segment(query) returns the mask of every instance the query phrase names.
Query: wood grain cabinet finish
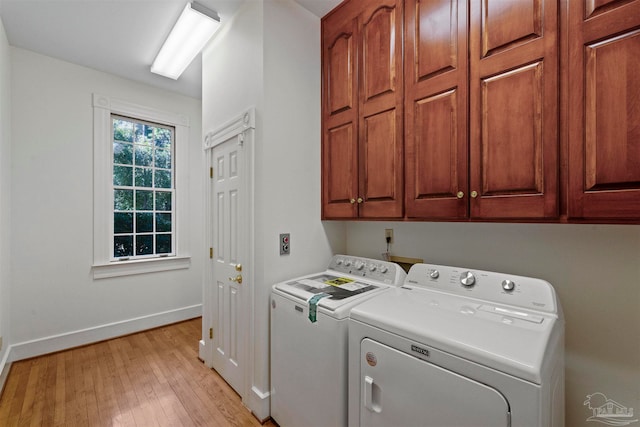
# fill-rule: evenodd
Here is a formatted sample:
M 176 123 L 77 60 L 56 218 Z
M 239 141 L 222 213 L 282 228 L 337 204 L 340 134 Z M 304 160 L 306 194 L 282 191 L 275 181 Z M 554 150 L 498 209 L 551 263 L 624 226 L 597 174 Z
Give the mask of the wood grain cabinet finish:
M 554 218 L 558 216 L 558 39 L 557 0 L 485 0 L 469 2 L 460 0 L 407 0 L 405 32 L 406 78 L 406 208 L 408 217 L 439 219 L 527 219 Z
M 468 200 L 466 196 L 468 185 L 468 47 L 467 0 L 407 0 L 405 6 L 405 180 L 406 215 L 410 218 L 461 219 L 468 217 Z
M 640 0 L 348 0 L 323 19 L 323 218 L 404 218 L 408 219 L 591 222 L 638 222 L 640 218 Z
M 323 137 L 322 146 L 323 218 L 400 218 L 404 216 L 403 207 L 404 182 L 403 177 L 403 85 L 402 34 L 403 0 L 351 0 L 322 20 L 323 89 Z
M 568 215 L 570 219 L 620 220 L 638 220 L 640 216 L 640 0 L 587 0 L 569 2 L 569 49 L 568 74 L 569 97 L 568 108 L 569 152 L 568 158 L 569 174 Z
M 470 2 L 470 170 L 471 216 L 478 218 L 512 218 L 533 219 L 554 218 L 558 216 L 558 160 L 559 148 L 558 109 L 558 12 L 556 0 L 482 0 Z

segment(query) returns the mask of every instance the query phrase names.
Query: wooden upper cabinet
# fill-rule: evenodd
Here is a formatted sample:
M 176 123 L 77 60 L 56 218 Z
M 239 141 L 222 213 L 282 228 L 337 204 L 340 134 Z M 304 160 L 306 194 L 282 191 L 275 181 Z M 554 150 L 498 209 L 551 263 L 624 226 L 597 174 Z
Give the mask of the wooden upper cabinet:
M 358 213 L 356 200 L 359 192 L 358 175 L 358 102 L 357 23 L 355 16 L 334 15 L 323 23 L 322 52 L 322 122 L 322 216 L 328 218 L 356 218 Z
M 467 115 L 468 95 L 468 74 L 467 55 L 468 47 L 467 0 L 406 0 L 405 8 L 405 181 L 406 216 L 414 218 L 460 219 L 468 217 L 468 200 L 465 196 L 468 185 Z
M 558 161 L 559 143 L 558 120 L 558 13 L 556 0 L 483 0 L 471 3 L 470 18 L 470 196 L 471 216 L 478 218 L 510 218 L 519 219 L 552 218 L 558 216 Z
M 403 166 L 404 149 L 403 144 L 403 77 L 402 34 L 403 0 L 377 0 L 364 2 L 367 6 L 359 17 L 360 43 L 360 123 L 359 153 L 360 167 L 360 188 L 359 195 L 363 200 L 359 207 L 361 218 L 399 218 L 403 216 L 403 197 L 404 193 Z
M 322 20 L 323 90 L 323 145 L 322 149 L 323 197 L 323 218 L 401 218 L 403 214 L 403 113 L 402 30 L 403 0 L 353 1 L 344 4 Z
M 569 97 L 568 106 L 569 154 L 569 183 L 568 218 L 601 219 L 640 219 L 640 0 L 586 0 L 569 3 L 569 49 L 568 72 Z

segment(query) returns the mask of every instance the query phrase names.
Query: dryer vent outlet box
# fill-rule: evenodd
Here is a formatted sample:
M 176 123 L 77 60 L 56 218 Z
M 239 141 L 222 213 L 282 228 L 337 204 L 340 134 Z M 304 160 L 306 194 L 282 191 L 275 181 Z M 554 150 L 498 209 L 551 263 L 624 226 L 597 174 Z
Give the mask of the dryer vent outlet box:
M 290 234 L 288 233 L 284 233 L 279 235 L 280 255 L 286 255 L 290 254 Z

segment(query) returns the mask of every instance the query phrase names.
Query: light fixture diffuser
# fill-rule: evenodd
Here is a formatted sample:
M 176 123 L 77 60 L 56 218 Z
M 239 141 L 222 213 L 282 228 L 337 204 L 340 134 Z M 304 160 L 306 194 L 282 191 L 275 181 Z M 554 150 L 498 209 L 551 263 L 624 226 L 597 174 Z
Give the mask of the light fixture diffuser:
M 202 49 L 220 26 L 220 18 L 217 13 L 195 2 L 187 4 L 177 21 L 167 39 L 160 50 L 151 67 L 151 72 L 176 80 Z

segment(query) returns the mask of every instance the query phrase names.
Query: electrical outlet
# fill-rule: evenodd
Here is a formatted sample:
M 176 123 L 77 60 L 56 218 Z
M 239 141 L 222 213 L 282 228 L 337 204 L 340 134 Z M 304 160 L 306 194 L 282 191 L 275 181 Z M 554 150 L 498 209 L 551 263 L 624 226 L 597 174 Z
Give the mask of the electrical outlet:
M 385 229 L 385 240 L 389 239 L 388 240 L 388 243 L 393 243 L 393 229 Z
M 279 236 L 280 255 L 286 255 L 290 254 L 290 234 L 288 233 L 284 233 Z

